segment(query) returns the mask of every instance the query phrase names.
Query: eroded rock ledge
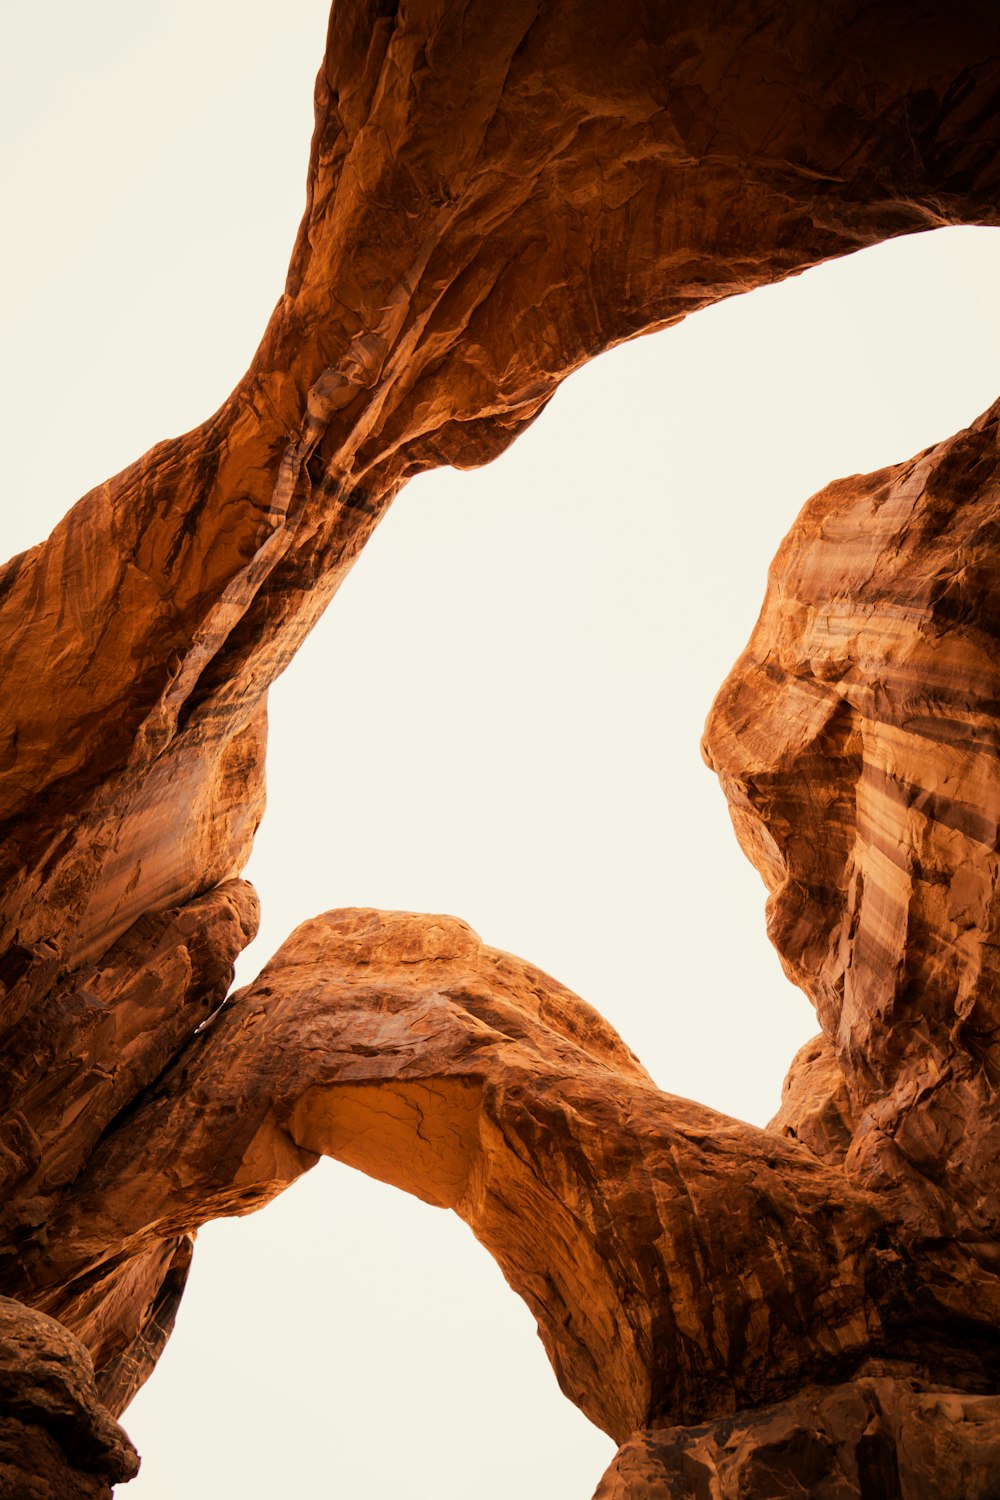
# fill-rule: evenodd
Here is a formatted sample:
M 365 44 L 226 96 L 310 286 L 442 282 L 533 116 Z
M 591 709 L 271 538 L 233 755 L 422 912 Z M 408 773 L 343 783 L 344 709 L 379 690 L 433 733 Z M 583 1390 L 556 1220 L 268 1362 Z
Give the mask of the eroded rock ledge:
M 0 698 L 0 1024 L 4 1037 L 0 1288 L 59 1317 L 92 1355 L 103 1400 L 118 1412 L 152 1368 L 172 1323 L 198 1223 L 258 1206 L 326 1151 L 463 1212 L 533 1309 L 564 1390 L 625 1445 L 605 1494 L 753 1494 L 755 1468 L 798 1483 L 804 1443 L 834 1495 L 864 1493 L 866 1462 L 890 1496 L 943 1492 L 938 1471 L 966 1442 L 969 1495 L 977 1494 L 997 1361 L 996 1024 L 997 414 L 906 465 L 832 486 L 808 506 L 778 557 L 760 626 L 714 709 L 705 744 L 729 797 L 739 838 L 772 887 L 771 931 L 790 973 L 814 998 L 824 1036 L 798 1059 L 776 1126 L 764 1133 L 660 1093 L 608 1027 L 547 976 L 487 949 L 455 921 L 340 912 L 301 927 L 253 987 L 218 1009 L 257 917 L 253 892 L 239 879 L 262 807 L 266 694 L 406 478 L 436 463 L 484 463 L 536 416 L 565 374 L 603 348 L 718 300 L 898 233 L 956 223 L 1000 224 L 1000 15 L 990 0 L 944 7 L 894 4 L 609 6 L 590 0 L 384 5 L 337 0 L 319 79 L 307 203 L 286 286 L 248 374 L 217 414 L 84 497 L 50 537 L 0 572 L 5 691 Z

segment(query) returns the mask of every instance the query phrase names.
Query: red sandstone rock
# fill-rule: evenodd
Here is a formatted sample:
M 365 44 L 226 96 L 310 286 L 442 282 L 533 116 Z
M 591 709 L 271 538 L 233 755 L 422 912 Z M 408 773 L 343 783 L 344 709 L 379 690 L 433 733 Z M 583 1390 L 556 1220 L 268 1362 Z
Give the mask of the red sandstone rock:
M 135 1477 L 139 1460 L 127 1438 L 98 1399 L 89 1354 L 58 1322 L 6 1298 L 0 1298 L 0 1495 L 6 1500 L 111 1500 L 111 1485 Z
M 102 952 L 145 911 L 179 904 L 241 871 L 259 815 L 265 691 L 331 597 L 373 527 L 407 476 L 439 463 L 482 464 L 539 412 L 564 375 L 601 349 L 717 300 L 897 233 L 962 222 L 1000 223 L 1000 170 L 989 125 L 996 102 L 998 19 L 990 0 L 928 11 L 842 0 L 815 13 L 748 0 L 707 15 L 700 5 L 627 8 L 584 0 L 508 0 L 501 6 L 417 3 L 386 15 L 356 0 L 335 7 L 319 82 L 307 208 L 284 291 L 247 376 L 217 414 L 187 436 L 164 443 L 79 502 L 45 543 L 9 563 L 0 582 L 6 692 L 0 700 L 0 864 L 6 890 L 0 930 L 0 1024 L 14 1022 L 62 974 Z
M 793 1400 L 700 1428 L 660 1428 L 638 1433 L 618 1451 L 593 1500 L 776 1500 L 780 1497 L 807 1496 L 822 1500 L 928 1500 L 994 1500 L 1000 1468 L 1000 1399 L 939 1389 L 925 1390 L 915 1381 L 876 1375 L 843 1385 L 809 1390 Z
M 94 964 L 81 965 L 7 1033 L 0 1096 L 3 1122 L 0 1227 L 5 1284 L 13 1284 L 22 1246 L 48 1234 L 49 1217 L 117 1116 L 150 1087 L 223 999 L 232 981 L 234 958 L 257 931 L 257 898 L 247 882 L 230 882 L 182 907 L 144 916 Z M 190 1239 L 181 1235 L 110 1280 L 102 1277 L 82 1294 L 83 1305 L 93 1313 L 81 1326 L 99 1371 L 103 1398 L 119 1412 L 141 1384 L 169 1336 L 190 1260 Z
M 784 1083 L 781 1107 L 768 1127 L 804 1143 L 821 1159 L 841 1165 L 852 1142 L 854 1123 L 850 1094 L 832 1045 L 823 1033 L 802 1046 L 794 1058 Z
M 790 976 L 811 995 L 837 1061 L 826 1082 L 795 1080 L 778 1122 L 815 1146 L 799 1125 L 827 1096 L 843 1124 L 839 1136 L 850 1178 L 875 1192 L 919 1256 L 927 1278 L 959 1315 L 996 1329 L 1000 1305 L 998 1040 L 1000 979 L 997 834 L 1000 799 L 997 752 L 1000 458 L 998 405 L 964 432 L 902 465 L 832 485 L 808 502 L 774 561 L 768 593 L 755 634 L 716 701 L 706 731 L 706 752 L 724 784 L 738 838 L 770 886 L 769 931 Z
M 240 875 L 262 810 L 265 695 L 406 478 L 431 465 L 484 463 L 535 417 L 566 373 L 601 349 L 719 299 L 894 234 L 956 222 L 1000 223 L 1000 16 L 990 1 L 918 9 L 900 4 L 607 6 L 591 0 L 374 7 L 347 0 L 335 7 L 318 89 L 307 207 L 284 292 L 246 378 L 205 426 L 153 451 L 80 502 L 49 538 L 0 573 L 5 692 L 0 697 L 0 1024 L 5 1040 L 0 1286 L 60 1315 L 93 1354 L 105 1399 L 119 1410 L 156 1361 L 183 1285 L 192 1229 L 212 1214 L 249 1211 L 327 1150 L 464 1212 L 534 1309 L 565 1389 L 617 1437 L 788 1397 L 782 1414 L 740 1416 L 746 1456 L 724 1479 L 747 1495 L 767 1432 L 807 1427 L 855 1485 L 864 1435 L 803 1386 L 857 1374 L 874 1352 L 897 1360 L 895 1378 L 962 1387 L 955 1430 L 969 1427 L 970 1391 L 994 1388 L 997 1335 L 995 1028 L 995 418 L 907 466 L 832 487 L 810 505 L 780 556 L 760 627 L 717 707 L 707 737 L 745 847 L 773 885 L 772 932 L 790 971 L 814 996 L 827 1040 L 800 1055 L 771 1135 L 658 1094 L 614 1033 L 550 979 L 480 947 L 461 924 L 340 914 L 301 928 L 260 979 L 206 1026 L 256 914 Z M 663 1485 L 679 1444 L 704 1457 L 729 1440 L 715 1434 L 632 1440 L 613 1483 Z M 860 1378 L 845 1399 L 899 1446 L 914 1429 L 902 1395 Z M 930 1490 L 951 1451 L 941 1429 L 919 1452 Z M 792 1483 L 802 1447 L 781 1437 L 773 1460 Z M 919 1397 L 919 1421 L 941 1425 L 953 1409 Z
M 47 1245 L 25 1259 L 24 1293 L 91 1343 L 94 1336 L 76 1290 L 220 1213 L 246 1212 L 265 1202 L 325 1153 L 463 1215 L 532 1309 L 563 1389 L 619 1441 L 656 1418 L 686 1421 L 783 1393 L 802 1379 L 851 1369 L 886 1337 L 876 1281 L 906 1274 L 903 1263 L 881 1247 L 883 1224 L 870 1199 L 800 1146 L 659 1091 L 613 1030 L 581 1000 L 529 965 L 485 947 L 456 919 L 354 911 L 330 913 L 298 928 L 256 981 L 227 1004 L 140 1107 L 100 1143 L 51 1224 Z

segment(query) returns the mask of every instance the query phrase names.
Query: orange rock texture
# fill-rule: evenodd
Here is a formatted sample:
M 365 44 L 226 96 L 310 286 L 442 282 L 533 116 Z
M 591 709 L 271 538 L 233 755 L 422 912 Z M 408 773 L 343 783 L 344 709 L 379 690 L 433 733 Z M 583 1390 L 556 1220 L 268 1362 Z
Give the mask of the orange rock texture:
M 349 910 L 331 913 L 299 928 L 254 982 L 222 1009 L 140 1106 L 103 1140 L 76 1179 L 64 1219 L 54 1214 L 46 1241 L 25 1263 L 34 1302 L 104 1350 L 106 1304 L 79 1293 L 101 1274 L 111 1244 L 137 1264 L 204 1218 L 260 1206 L 324 1153 L 462 1214 L 532 1309 L 565 1392 L 620 1441 L 651 1415 L 686 1420 L 795 1388 L 804 1371 L 842 1372 L 882 1336 L 883 1305 L 869 1285 L 880 1265 L 897 1275 L 896 1258 L 880 1249 L 883 1222 L 871 1199 L 801 1145 L 660 1092 L 611 1027 L 578 998 L 528 964 L 487 948 L 457 919 Z M 743 1262 L 763 1298 L 732 1270 Z
M 1000 1410 L 995 1399 L 941 1389 L 919 1390 L 913 1381 L 880 1377 L 859 1378 L 847 1384 L 813 1388 L 782 1404 L 741 1412 L 731 1419 L 695 1429 L 655 1428 L 638 1433 L 618 1451 L 593 1500 L 701 1500 L 780 1500 L 793 1495 L 835 1500 L 933 1496 L 937 1500 L 963 1500 L 995 1494 L 996 1475 L 1000 1472 Z
M 318 83 L 307 205 L 285 289 L 249 371 L 225 405 L 198 430 L 159 446 L 75 505 L 49 539 L 0 571 L 5 693 L 0 698 L 0 1021 L 4 1034 L 0 1290 L 58 1319 L 92 1358 L 102 1399 L 118 1413 L 149 1373 L 169 1333 L 198 1226 L 213 1215 L 251 1211 L 327 1152 L 463 1214 L 533 1310 L 564 1391 L 624 1445 L 601 1495 L 777 1495 L 943 1495 L 936 1471 L 963 1473 L 964 1494 L 988 1494 L 998 1348 L 994 1020 L 996 840 L 996 416 L 898 469 L 834 485 L 810 503 L 778 556 L 760 625 L 713 711 L 705 744 L 730 800 L 738 836 L 772 888 L 770 928 L 790 973 L 813 997 L 824 1036 L 796 1060 L 779 1119 L 766 1133 L 660 1094 L 613 1031 L 552 979 L 486 948 L 456 920 L 338 912 L 301 927 L 252 986 L 223 1005 L 235 956 L 257 924 L 254 892 L 239 878 L 262 810 L 266 694 L 404 482 L 426 467 L 485 463 L 538 414 L 565 374 L 602 349 L 710 303 L 892 235 L 954 223 L 1000 223 L 1000 14 L 993 3 L 607 5 L 588 0 L 337 1 Z M 21 1472 L 30 1473 L 33 1419 L 25 1424 Z
M 138 1469 L 138 1456 L 122 1430 L 113 1420 L 97 1395 L 92 1363 L 85 1349 L 60 1323 L 9 1298 L 0 1298 L 0 1493 L 9 1500 L 111 1500 L 112 1484 L 133 1478 Z
M 750 643 L 718 696 L 707 726 L 704 751 L 724 784 L 738 838 L 769 885 L 768 930 L 790 976 L 812 997 L 825 1038 L 798 1056 L 777 1125 L 872 1191 L 919 1258 L 921 1276 L 958 1318 L 974 1320 L 989 1337 L 1000 1319 L 1000 1197 L 994 1177 L 1000 1146 L 1000 964 L 998 694 L 1000 483 L 1000 403 L 963 433 L 892 469 L 835 483 L 808 502 L 774 561 L 766 602 Z

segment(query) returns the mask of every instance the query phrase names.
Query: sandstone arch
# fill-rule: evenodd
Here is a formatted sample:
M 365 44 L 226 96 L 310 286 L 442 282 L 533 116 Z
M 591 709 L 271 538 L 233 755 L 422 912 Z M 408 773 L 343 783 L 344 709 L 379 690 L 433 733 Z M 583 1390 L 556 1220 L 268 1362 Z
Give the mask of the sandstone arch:
M 264 693 L 405 477 L 434 462 L 483 462 L 536 413 L 563 374 L 598 349 L 717 298 L 891 234 L 944 222 L 996 222 L 996 21 L 986 5 L 941 15 L 841 4 L 817 22 L 748 5 L 715 16 L 640 7 L 626 18 L 598 7 L 522 5 L 502 9 L 337 7 L 318 89 L 310 200 L 285 293 L 246 380 L 203 429 L 160 448 L 80 503 L 47 543 L 7 565 L 0 601 L 7 637 L 3 1010 L 10 1084 L 5 1126 L 7 1291 L 54 1308 L 91 1343 L 109 1399 L 116 1402 L 154 1362 L 182 1284 L 188 1228 L 258 1187 L 234 1155 L 201 1201 L 194 1181 L 181 1185 L 183 1204 L 142 1223 L 142 1192 L 99 1210 L 102 1166 L 167 1096 L 155 1091 L 166 1062 L 181 1077 L 237 1011 L 189 1041 L 222 994 L 233 955 L 254 926 L 253 894 L 236 882 L 260 809 Z M 907 1329 L 935 1330 L 925 1363 L 902 1372 L 979 1391 L 993 1380 L 992 1221 L 980 1193 L 993 1091 L 989 994 L 989 862 L 961 879 L 946 919 L 965 935 L 955 994 L 934 964 L 920 976 L 921 942 L 940 942 L 936 897 L 867 879 L 868 926 L 856 882 L 845 906 L 845 858 L 806 879 L 786 857 L 796 807 L 760 793 L 761 765 L 744 766 L 745 725 L 726 724 L 724 703 L 710 744 L 735 800 L 743 835 L 794 907 L 777 934 L 840 1041 L 838 1063 L 865 1131 L 848 1166 L 819 1174 L 882 1270 L 922 1252 L 912 1275 L 858 1273 L 855 1309 L 881 1326 L 890 1305 L 897 1344 L 879 1330 L 870 1348 L 908 1361 Z M 885 949 L 887 895 L 916 922 L 896 1000 L 931 992 L 936 1077 L 913 1076 L 914 1049 L 882 1059 L 865 991 L 852 993 L 858 1023 L 842 1038 L 831 1016 L 842 973 L 859 974 L 862 940 L 832 976 L 799 935 L 804 898 L 837 921 L 849 909 L 871 953 Z M 925 527 L 932 540 L 960 509 L 977 515 L 960 580 L 916 550 L 935 628 L 951 619 L 940 602 L 990 597 L 993 422 L 924 461 L 945 488 Z M 978 744 L 940 775 L 969 782 L 945 818 L 936 789 L 909 777 L 898 805 L 929 822 L 930 889 L 959 874 L 954 834 L 989 849 L 990 788 Z M 890 713 L 823 706 L 832 653 L 814 643 L 809 669 L 788 672 L 820 718 L 815 776 L 873 767 L 896 725 Z M 723 1388 L 753 1404 L 785 1392 L 726 1365 L 690 1403 L 643 1401 L 640 1357 L 616 1404 L 613 1426 L 716 1415 Z M 926 720 L 990 718 L 988 645 L 985 668 L 958 709 L 937 692 Z M 272 1183 L 308 1161 L 313 1127 L 267 1144 Z M 81 1123 L 64 1142 L 47 1079 L 58 1075 Z M 790 1385 L 832 1375 L 820 1356 L 767 1378 Z M 909 473 L 879 477 L 880 506 L 908 496 Z M 885 1139 L 909 1130 L 912 1149 L 886 1167 Z M 818 1173 L 799 1147 L 780 1148 L 802 1178 Z M 962 1190 L 943 1202 L 928 1159 Z M 943 1304 L 959 1322 L 957 1340 L 935 1321 Z M 113 1008 L 122 1033 L 109 1038 L 100 1018 Z M 435 132 L 442 117 L 462 122 L 445 142 Z

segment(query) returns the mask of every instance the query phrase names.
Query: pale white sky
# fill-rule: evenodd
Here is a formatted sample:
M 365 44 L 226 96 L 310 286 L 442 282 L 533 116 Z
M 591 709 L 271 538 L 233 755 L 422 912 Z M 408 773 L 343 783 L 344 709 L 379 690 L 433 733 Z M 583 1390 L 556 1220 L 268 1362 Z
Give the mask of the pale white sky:
M 613 352 L 570 379 L 540 420 L 499 463 L 479 472 L 425 475 L 405 490 L 324 620 L 272 694 L 268 810 L 249 872 L 265 907 L 261 936 L 240 964 L 245 983 L 299 920 L 332 906 L 361 904 L 458 913 L 491 942 L 539 963 L 606 1013 L 665 1087 L 762 1124 L 775 1110 L 789 1056 L 815 1029 L 808 1002 L 787 984 L 763 933 L 763 887 L 737 850 L 719 789 L 697 754 L 704 713 L 754 623 L 770 558 L 805 498 L 828 480 L 904 458 L 974 418 L 997 396 L 1000 305 L 996 232 L 955 230 L 894 243 L 699 314 L 680 327 Z M 61 1 L 21 12 L 0 66 L 0 115 L 11 152 L 0 177 L 7 218 L 0 313 L 7 478 L 4 555 L 40 539 L 75 498 L 153 444 L 204 419 L 243 373 L 280 287 L 302 203 L 314 77 L 327 23 L 322 0 L 286 0 L 280 11 L 253 0 L 164 0 L 158 7 Z M 460 1221 L 341 1167 L 323 1164 L 263 1214 L 205 1229 L 176 1332 L 156 1374 L 124 1419 L 146 1462 L 128 1500 L 365 1496 L 437 1500 L 587 1500 L 613 1449 L 559 1394 L 527 1313 Z

